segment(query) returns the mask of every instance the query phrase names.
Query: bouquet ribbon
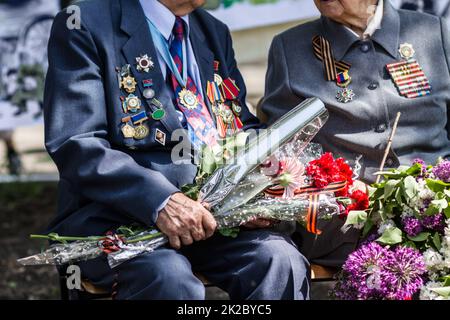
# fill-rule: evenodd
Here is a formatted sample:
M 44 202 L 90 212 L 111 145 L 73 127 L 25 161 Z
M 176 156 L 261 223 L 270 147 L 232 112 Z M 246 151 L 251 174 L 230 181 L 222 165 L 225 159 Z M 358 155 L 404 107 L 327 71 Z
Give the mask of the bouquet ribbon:
M 323 188 L 319 188 L 308 186 L 300 188 L 295 191 L 295 195 L 309 195 L 309 205 L 308 212 L 306 218 L 306 227 L 307 231 L 316 234 L 321 235 L 321 230 L 317 229 L 317 220 L 319 201 L 319 195 L 326 193 L 334 193 L 345 189 L 348 181 L 342 181 L 340 182 L 330 183 L 329 185 Z M 281 197 L 284 192 L 284 188 L 276 187 L 278 188 L 270 188 L 265 191 L 267 195 L 275 197 Z

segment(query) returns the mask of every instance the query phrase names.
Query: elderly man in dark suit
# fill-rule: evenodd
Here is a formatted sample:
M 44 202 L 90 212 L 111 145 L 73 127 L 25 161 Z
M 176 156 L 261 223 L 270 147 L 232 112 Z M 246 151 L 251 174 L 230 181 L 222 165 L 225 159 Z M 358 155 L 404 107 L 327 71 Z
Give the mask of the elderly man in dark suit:
M 236 121 L 235 129 L 259 128 L 258 120 L 250 114 L 245 104 L 245 85 L 236 65 L 230 35 L 226 26 L 198 7 L 204 4 L 203 0 L 95 0 L 79 2 L 81 22 L 79 28 L 68 28 L 66 23 L 69 15 L 63 12 L 56 17 L 49 45 L 49 67 L 45 96 L 46 147 L 57 165 L 60 173 L 58 216 L 49 227 L 51 231 L 69 235 L 87 235 L 102 234 L 123 225 L 137 223 L 144 226 L 156 226 L 169 237 L 172 248 L 164 248 L 136 257 L 111 270 L 104 258 L 80 264 L 84 276 L 97 285 L 111 290 L 114 283 L 117 299 L 204 299 L 204 286 L 194 275 L 192 269 L 202 272 L 208 279 L 228 292 L 232 299 L 307 299 L 309 291 L 307 262 L 288 238 L 270 229 L 270 221 L 258 220 L 251 223 L 234 239 L 212 234 L 217 226 L 211 213 L 199 203 L 191 200 L 180 192 L 181 186 L 193 182 L 197 167 L 191 163 L 171 161 L 171 152 L 176 144 L 175 131 L 186 129 L 186 136 L 195 148 L 214 143 L 225 134 L 218 124 L 222 115 L 208 98 L 206 87 L 214 82 L 218 86 L 228 86 L 225 102 L 220 108 L 232 108 L 229 120 Z
M 450 104 L 450 30 L 444 19 L 426 14 L 403 10 L 396 10 L 387 0 L 314 0 L 322 15 L 320 19 L 295 27 L 279 35 L 274 39 L 270 50 L 266 86 L 266 93 L 261 109 L 272 122 L 306 98 L 315 96 L 324 101 L 330 113 L 330 119 L 314 140 L 327 150 L 351 160 L 362 154 L 362 164 L 361 179 L 371 183 L 375 178 L 373 174 L 380 165 L 397 111 L 402 113 L 397 132 L 387 158 L 386 167 L 391 168 L 401 164 L 408 165 L 416 158 L 421 158 L 428 163 L 434 163 L 438 158 L 450 155 L 448 108 Z M 342 222 L 337 221 L 329 225 L 317 239 L 299 229 L 302 250 L 310 260 L 327 265 L 340 265 L 347 255 L 354 247 L 359 234 L 350 231 L 343 235 L 339 230 Z

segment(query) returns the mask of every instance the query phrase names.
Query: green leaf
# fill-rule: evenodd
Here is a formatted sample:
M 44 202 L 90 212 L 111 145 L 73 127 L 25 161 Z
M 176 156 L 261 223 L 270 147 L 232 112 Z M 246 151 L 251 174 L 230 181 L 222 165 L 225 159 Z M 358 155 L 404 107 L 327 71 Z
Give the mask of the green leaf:
M 418 191 L 418 186 L 417 182 L 415 178 L 411 176 L 408 176 L 404 179 L 403 184 L 406 195 L 410 198 L 412 198 L 416 196 Z
M 432 234 L 428 232 L 423 232 L 413 237 L 407 236 L 407 238 L 413 241 L 417 242 L 421 242 L 427 240 L 427 238 Z
M 236 228 L 225 228 L 219 229 L 220 234 L 226 237 L 236 238 L 238 235 L 240 230 L 239 227 L 234 227 Z
M 397 188 L 398 185 L 400 181 L 398 180 L 388 180 L 386 183 L 384 190 L 384 198 L 387 200 L 394 192 Z
M 447 183 L 440 180 L 428 179 L 426 181 L 427 186 L 434 192 L 442 192 L 446 189 L 450 188 L 450 183 Z
M 350 211 L 346 219 L 344 226 L 351 225 L 358 229 L 361 229 L 364 225 L 367 220 L 367 212 L 365 211 L 360 211 L 354 210 L 356 211 Z
M 201 168 L 201 173 L 212 174 L 215 170 L 217 166 L 216 163 L 216 158 L 214 153 L 212 149 L 211 149 L 207 147 L 203 149 L 200 168 Z
M 405 174 L 409 176 L 416 176 L 421 173 L 422 165 L 421 165 L 417 163 L 403 171 L 405 172 Z
M 443 286 L 445 287 L 450 286 L 450 275 L 446 275 L 448 276 L 444 276 L 443 279 Z
M 445 199 L 437 199 L 430 202 L 439 210 L 437 211 L 441 212 L 448 207 L 448 201 Z
M 435 292 L 440 295 L 447 298 L 448 297 L 450 296 L 450 286 L 446 287 L 432 288 L 430 288 L 430 290 Z
M 400 205 L 404 202 L 403 201 L 401 190 L 400 188 L 397 188 L 395 192 L 395 200 L 396 200 L 398 205 Z
M 434 245 L 437 250 L 440 250 L 442 246 L 441 243 L 441 241 L 440 236 L 438 232 L 436 232 L 433 236 L 432 240 Z
M 373 221 L 371 220 L 373 219 L 368 219 L 365 224 L 362 234 L 362 236 L 364 239 L 371 230 L 374 225 Z
M 430 205 L 425 212 L 425 215 L 434 215 L 439 213 L 439 209 L 433 205 Z
M 402 231 L 398 228 L 387 228 L 383 233 L 376 241 L 386 245 L 392 245 L 397 244 L 402 242 Z
M 448 207 L 444 210 L 444 214 L 448 220 L 449 219 L 450 219 L 450 206 Z

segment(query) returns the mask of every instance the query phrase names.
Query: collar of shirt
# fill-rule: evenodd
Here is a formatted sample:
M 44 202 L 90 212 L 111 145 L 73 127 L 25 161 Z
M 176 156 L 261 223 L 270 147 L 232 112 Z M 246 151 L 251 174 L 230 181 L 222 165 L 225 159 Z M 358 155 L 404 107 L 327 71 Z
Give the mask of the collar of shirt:
M 163 36 L 167 41 L 171 40 L 173 27 L 174 27 L 176 16 L 165 6 L 157 0 L 140 0 L 140 3 L 144 11 L 145 16 L 150 20 Z M 186 25 L 187 37 L 189 37 L 189 17 L 190 16 L 186 15 L 181 17 L 184 21 Z
M 395 9 L 389 1 L 383 1 L 383 6 L 379 8 L 382 12 L 381 20 L 381 24 L 374 28 L 374 32 L 370 37 L 371 40 L 377 43 L 387 51 L 394 59 L 398 59 L 398 54 L 400 31 L 400 19 L 398 11 Z M 344 56 L 353 44 L 358 41 L 365 40 L 356 35 L 348 28 L 343 25 L 324 16 L 321 17 L 322 27 L 322 34 L 330 43 L 335 59 L 342 60 Z

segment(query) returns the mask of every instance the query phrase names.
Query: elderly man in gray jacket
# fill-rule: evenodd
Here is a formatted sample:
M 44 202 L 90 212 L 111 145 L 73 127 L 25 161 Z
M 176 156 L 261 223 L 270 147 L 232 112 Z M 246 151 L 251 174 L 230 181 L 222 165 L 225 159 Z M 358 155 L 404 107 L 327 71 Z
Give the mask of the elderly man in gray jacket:
M 401 164 L 409 165 L 415 158 L 421 158 L 428 163 L 433 163 L 440 157 L 447 157 L 450 153 L 448 110 L 450 103 L 450 30 L 444 19 L 421 13 L 395 9 L 387 0 L 314 0 L 322 15 L 320 19 L 295 27 L 275 37 L 270 50 L 266 84 L 266 93 L 261 109 L 271 123 L 306 98 L 315 96 L 324 101 L 330 113 L 330 119 L 314 140 L 326 150 L 350 160 L 362 155 L 361 179 L 365 182 L 372 182 L 375 178 L 373 174 L 380 166 L 394 119 L 398 111 L 402 113 L 397 132 L 387 158 L 386 167 L 395 167 Z M 327 265 L 340 265 L 356 243 L 359 234 L 354 230 L 342 235 L 340 228 L 343 222 L 335 221 L 326 227 L 322 235 L 316 238 L 301 230 L 296 234 L 303 252 L 312 261 Z

